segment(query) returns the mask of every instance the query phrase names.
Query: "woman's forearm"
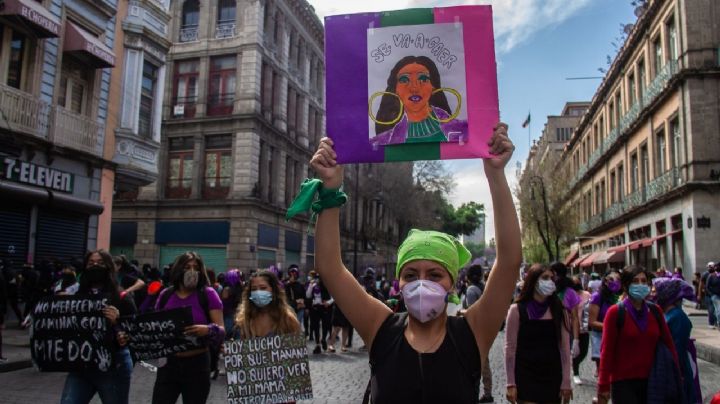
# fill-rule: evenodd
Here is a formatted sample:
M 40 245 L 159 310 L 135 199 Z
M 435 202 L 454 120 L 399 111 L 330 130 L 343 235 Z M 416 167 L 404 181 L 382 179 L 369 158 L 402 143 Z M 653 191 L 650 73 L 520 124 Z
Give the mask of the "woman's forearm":
M 342 267 L 340 237 L 339 220 L 340 212 L 340 208 L 332 208 L 324 210 L 318 214 L 317 219 L 315 236 L 316 248 L 316 268 L 322 277 L 326 271 Z

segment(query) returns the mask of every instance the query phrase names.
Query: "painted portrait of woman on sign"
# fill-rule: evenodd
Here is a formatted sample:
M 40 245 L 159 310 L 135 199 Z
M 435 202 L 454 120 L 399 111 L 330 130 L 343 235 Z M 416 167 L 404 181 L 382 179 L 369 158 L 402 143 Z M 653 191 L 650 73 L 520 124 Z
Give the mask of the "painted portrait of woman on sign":
M 426 25 L 392 27 L 368 30 L 368 109 L 370 142 L 374 146 L 397 144 L 457 142 L 462 143 L 467 141 L 468 133 L 467 113 L 465 105 L 465 68 L 463 47 L 462 24 L 434 24 Z

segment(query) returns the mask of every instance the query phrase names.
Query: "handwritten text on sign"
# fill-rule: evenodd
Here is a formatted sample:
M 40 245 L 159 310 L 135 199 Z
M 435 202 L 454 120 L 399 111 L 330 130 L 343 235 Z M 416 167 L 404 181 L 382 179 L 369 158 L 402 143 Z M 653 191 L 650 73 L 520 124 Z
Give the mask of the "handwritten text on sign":
M 112 338 L 108 338 L 109 328 L 107 320 L 101 310 L 108 305 L 107 298 L 91 296 L 79 296 L 54 296 L 43 299 L 35 307 L 33 313 L 33 325 L 31 339 L 31 352 L 34 363 L 43 371 L 70 371 L 88 369 L 109 370 L 112 358 Z
M 131 317 L 124 317 L 120 319 L 120 325 L 129 335 L 129 346 L 134 360 L 138 361 L 164 357 L 202 347 L 195 337 L 184 337 L 184 328 L 192 324 L 192 313 L 190 307 L 173 309 L 143 314 Z
M 237 341 L 229 341 L 225 343 L 225 366 L 227 370 L 228 388 L 228 402 L 232 404 L 249 403 L 273 403 L 312 399 L 312 388 L 308 363 L 308 354 L 304 337 L 300 335 L 281 335 L 276 336 Z

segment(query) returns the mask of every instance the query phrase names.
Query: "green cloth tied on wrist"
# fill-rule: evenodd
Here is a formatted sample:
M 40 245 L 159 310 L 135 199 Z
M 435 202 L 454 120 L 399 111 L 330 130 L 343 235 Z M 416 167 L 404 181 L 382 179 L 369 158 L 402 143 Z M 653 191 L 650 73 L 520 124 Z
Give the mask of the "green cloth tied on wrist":
M 307 178 L 301 185 L 300 191 L 289 207 L 286 216 L 287 221 L 298 214 L 312 210 L 312 215 L 309 222 L 313 223 L 315 218 L 322 210 L 341 206 L 345 204 L 347 200 L 347 196 L 342 190 L 342 188 L 334 189 L 330 189 L 324 188 L 321 180 Z

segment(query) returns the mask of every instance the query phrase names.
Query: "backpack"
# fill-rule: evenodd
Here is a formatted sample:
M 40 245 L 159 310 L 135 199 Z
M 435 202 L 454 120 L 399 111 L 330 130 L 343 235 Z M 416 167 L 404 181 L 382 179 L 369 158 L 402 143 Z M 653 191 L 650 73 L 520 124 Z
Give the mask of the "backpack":
M 685 398 L 683 393 L 682 376 L 679 368 L 673 357 L 671 349 L 662 341 L 662 334 L 664 334 L 661 318 L 662 315 L 658 306 L 651 303 L 648 305 L 660 329 L 661 337 L 656 346 L 653 364 L 648 377 L 647 394 L 647 404 L 662 404 L 685 403 Z M 622 301 L 617 303 L 618 309 L 618 314 L 616 324 L 619 333 L 623 327 L 626 308 Z
M 209 322 L 213 321 L 211 319 L 208 299 L 207 294 L 207 289 L 210 287 L 206 287 L 203 291 L 205 293 L 197 293 L 198 300 L 201 307 L 208 321 Z M 170 286 L 161 292 L 161 294 L 158 299 L 158 310 L 162 310 L 166 305 L 172 295 L 175 291 L 174 286 Z

